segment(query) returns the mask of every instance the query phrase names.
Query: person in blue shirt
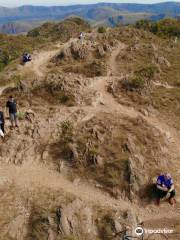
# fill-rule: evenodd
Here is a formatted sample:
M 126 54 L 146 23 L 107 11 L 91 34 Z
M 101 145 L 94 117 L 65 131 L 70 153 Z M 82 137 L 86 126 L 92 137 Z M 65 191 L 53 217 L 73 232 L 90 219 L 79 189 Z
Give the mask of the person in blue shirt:
M 168 197 L 168 200 L 171 205 L 174 205 L 175 201 L 174 199 L 175 195 L 175 190 L 173 181 L 171 175 L 169 173 L 165 173 L 165 174 L 158 176 L 156 183 L 157 197 L 157 202 L 158 206 L 160 203 L 160 199 L 167 197 Z

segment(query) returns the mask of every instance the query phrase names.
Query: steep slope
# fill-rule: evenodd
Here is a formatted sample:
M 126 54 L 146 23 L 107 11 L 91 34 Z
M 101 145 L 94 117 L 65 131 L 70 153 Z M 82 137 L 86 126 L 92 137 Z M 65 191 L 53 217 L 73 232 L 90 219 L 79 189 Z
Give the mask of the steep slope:
M 146 228 L 156 228 L 158 223 L 159 228 L 172 226 L 174 231 L 179 228 L 179 203 L 179 177 L 180 141 L 178 128 L 179 104 L 175 109 L 161 103 L 162 99 L 160 89 L 167 91 L 170 98 L 178 103 L 178 94 L 174 96 L 174 89 L 178 91 L 178 75 L 174 75 L 173 82 L 168 76 L 172 73 L 170 68 L 178 63 L 179 44 L 159 38 L 149 33 L 129 27 L 110 29 L 105 34 L 99 34 L 95 31 L 86 34 L 83 41 L 74 38 L 65 43 L 57 42 L 45 49 L 40 49 L 32 54 L 33 60 L 24 67 L 19 66 L 10 74 L 19 75 L 18 86 L 15 81 L 13 86 L 3 87 L 0 98 L 4 104 L 9 94 L 13 94 L 18 102 L 21 113 L 20 128 L 12 131 L 7 128 L 7 135 L 0 147 L 0 185 L 2 193 L 1 197 L 0 218 L 1 239 L 42 239 L 56 240 L 61 239 L 112 239 L 115 233 L 120 231 L 126 226 L 130 226 L 132 234 L 140 221 L 144 221 Z M 158 209 L 149 195 L 154 176 L 164 171 L 170 171 L 175 181 L 177 192 L 177 203 L 174 208 L 164 201 Z M 154 73 L 151 64 L 155 64 L 159 71 Z M 102 63 L 104 67 L 100 71 L 96 71 Z M 156 102 L 159 97 L 159 109 L 152 99 Z M 168 77 L 169 83 L 170 89 L 165 82 Z M 97 68 L 92 67 L 92 62 L 96 63 Z M 3 73 L 7 73 L 11 69 L 5 69 Z

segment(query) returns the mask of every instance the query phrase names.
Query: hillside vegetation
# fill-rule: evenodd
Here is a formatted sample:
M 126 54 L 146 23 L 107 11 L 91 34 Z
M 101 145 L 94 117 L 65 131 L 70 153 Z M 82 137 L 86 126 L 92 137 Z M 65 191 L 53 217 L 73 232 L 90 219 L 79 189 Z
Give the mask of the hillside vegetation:
M 12 36 L 0 34 L 0 71 L 2 71 L 9 63 L 18 58 L 20 62 L 20 58 L 24 52 L 31 52 L 36 48 L 43 44 L 44 43 L 43 39 L 38 38 L 35 42 L 33 38 L 28 38 L 25 36 Z
M 19 60 L 21 56 L 24 52 L 28 52 L 30 53 L 34 50 L 44 46 L 49 42 L 51 46 L 51 41 L 67 41 L 72 37 L 76 37 L 81 31 L 85 31 L 85 32 L 90 30 L 90 25 L 79 18 L 71 18 L 59 23 L 46 23 L 40 27 L 33 30 L 28 33 L 27 36 L 19 35 L 21 36 L 0 35 L 0 71 L 11 62 L 16 59 L 19 58 Z
M 156 22 L 154 22 L 146 20 L 141 20 L 136 23 L 136 26 L 137 28 L 149 31 L 160 36 L 169 37 L 180 37 L 180 20 L 172 19 L 166 19 Z
M 86 22 L 83 20 L 79 18 L 70 18 L 58 23 L 54 23 L 52 22 L 46 23 L 41 26 L 30 31 L 27 36 L 32 37 L 38 37 L 38 36 L 54 41 L 54 40 L 58 40 L 66 42 L 67 41 L 72 37 L 78 37 L 78 35 L 81 31 L 86 32 L 90 30 L 90 25 Z
M 165 37 L 134 26 L 118 26 L 114 28 L 91 28 L 88 23 L 78 18 L 72 18 L 56 24 L 47 23 L 29 32 L 28 36 L 11 36 L 1 35 L 3 49 L 14 55 L 9 64 L 1 69 L 1 75 L 0 101 L 4 111 L 8 95 L 13 95 L 18 102 L 19 129 L 10 130 L 10 120 L 6 119 L 6 135 L 0 146 L 0 187 L 1 191 L 0 200 L 0 240 L 104 240 L 121 239 L 116 234 L 128 227 L 128 234 L 136 235 L 134 230 L 141 221 L 147 229 L 163 229 L 169 226 L 174 229 L 174 233 L 179 232 L 180 222 L 180 174 L 179 169 L 180 147 L 180 68 L 179 63 L 180 41 L 166 33 Z M 167 201 L 163 200 L 158 208 L 155 204 L 153 188 L 154 179 L 160 174 L 168 171 L 172 176 L 175 183 L 176 193 L 176 203 L 173 208 Z M 18 63 L 18 53 L 13 49 L 16 43 L 20 52 L 27 48 L 32 54 L 32 61 L 23 66 Z M 78 38 L 79 31 L 86 32 L 83 39 Z M 179 239 L 176 235 L 167 235 L 173 240 Z M 145 233 L 145 240 L 150 235 Z

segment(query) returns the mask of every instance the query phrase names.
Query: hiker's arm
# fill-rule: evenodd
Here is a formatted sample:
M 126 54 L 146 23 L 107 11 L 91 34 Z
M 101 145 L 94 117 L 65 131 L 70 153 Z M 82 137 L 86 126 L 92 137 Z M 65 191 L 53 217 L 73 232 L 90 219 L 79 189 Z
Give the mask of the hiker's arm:
M 9 112 L 8 109 L 9 111 L 8 101 L 6 104 L 6 112 L 7 116 Z
M 160 190 L 164 191 L 168 191 L 168 188 L 166 187 L 164 187 L 158 184 L 156 184 L 157 188 Z
M 174 184 L 173 184 L 169 190 L 169 192 L 173 191 L 175 189 Z
M 15 101 L 17 110 L 18 110 L 18 106 L 19 108 L 17 101 Z

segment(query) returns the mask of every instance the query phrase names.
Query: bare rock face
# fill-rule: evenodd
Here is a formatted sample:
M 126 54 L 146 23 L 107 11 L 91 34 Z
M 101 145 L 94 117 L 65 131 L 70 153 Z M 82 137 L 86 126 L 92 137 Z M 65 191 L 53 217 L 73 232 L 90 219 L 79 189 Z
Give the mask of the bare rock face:
M 101 57 L 105 56 L 106 52 L 104 50 L 103 46 L 99 46 L 97 50 L 100 57 Z
M 1 223 L 1 230 L 0 239 L 2 239 L 25 240 L 28 238 L 29 224 L 31 212 L 31 207 L 20 198 L 14 198 L 13 201 L 10 201 L 11 197 L 9 193 L 12 189 L 8 188 L 8 192 L 5 193 L 10 197 L 6 199 L 6 202 L 4 197 L 1 198 L 1 202 L 3 202 L 3 205 L 6 209 L 6 213 L 2 211 L 2 206 L 0 210 L 2 219 Z M 3 224 L 3 229 L 2 227 Z
M 74 59 L 87 59 L 90 53 L 90 50 L 91 46 L 87 45 L 89 44 L 85 45 L 81 45 L 83 44 L 80 42 L 73 42 L 70 47 L 70 50 L 72 55 Z
M 73 74 L 71 73 L 64 75 L 61 73 L 54 74 L 52 73 L 53 74 L 48 74 L 45 84 L 45 88 L 47 92 L 51 94 L 51 95 L 54 99 L 54 101 L 59 102 L 59 101 L 65 104 L 69 104 L 74 105 L 75 103 L 79 104 L 82 103 L 82 100 L 86 101 L 89 95 L 91 95 L 90 91 L 87 92 L 89 83 L 89 79 L 85 78 L 84 78 L 80 75 Z
M 8 234 L 12 239 L 25 240 L 28 232 L 28 216 L 24 215 L 20 215 L 18 216 L 9 224 L 8 229 Z
M 127 221 L 133 228 L 137 227 L 137 220 L 136 216 L 132 210 L 128 210 L 126 214 L 127 214 L 126 217 Z
M 158 45 L 157 45 L 153 43 L 151 43 L 151 45 L 153 49 L 155 52 L 158 51 Z
M 77 146 L 75 144 L 69 143 L 68 145 L 70 152 L 71 150 L 72 161 L 76 161 L 74 162 L 78 161 L 78 155 Z
M 163 66 L 170 67 L 171 67 L 171 63 L 164 57 L 162 56 L 158 56 L 156 53 L 155 56 L 155 63 L 156 63 Z
M 59 226 L 60 232 L 64 235 L 68 236 L 71 235 L 76 236 L 79 240 L 82 236 L 86 236 L 88 240 L 89 239 L 94 239 L 97 234 L 96 232 L 96 228 L 93 219 L 93 214 L 92 209 L 86 206 L 81 200 L 77 199 L 76 200 L 66 206 L 63 207 L 59 212 L 59 219 L 60 221 Z
M 0 155 L 0 159 L 2 159 L 2 161 L 8 163 L 12 163 L 19 164 L 23 162 L 23 159 L 26 159 L 27 162 L 33 152 L 34 154 L 34 145 L 32 140 L 30 137 L 26 137 L 26 141 L 23 136 L 17 136 L 17 134 L 13 134 L 9 137 L 11 138 L 6 141 L 6 144 L 4 144 L 1 146 Z
M 88 59 L 89 56 L 92 49 L 91 43 L 88 41 L 83 43 L 80 41 L 75 41 L 71 43 L 63 48 L 59 55 L 57 55 L 57 59 L 64 60 L 72 59 L 77 60 L 83 60 Z
M 109 44 L 105 43 L 104 44 L 97 46 L 97 51 L 98 57 L 102 58 L 103 57 L 104 57 L 113 50 L 112 49 L 112 48 Z
M 99 58 L 105 57 L 108 53 L 112 51 L 112 49 L 111 45 L 105 42 L 103 44 L 101 43 L 93 42 L 89 40 L 84 40 L 83 42 L 81 41 L 74 41 L 69 44 L 63 48 L 61 52 L 59 53 L 54 61 L 59 60 L 65 60 L 63 61 L 70 60 L 82 60 L 86 61 L 90 59 L 93 59 L 95 55 L 98 59 Z

